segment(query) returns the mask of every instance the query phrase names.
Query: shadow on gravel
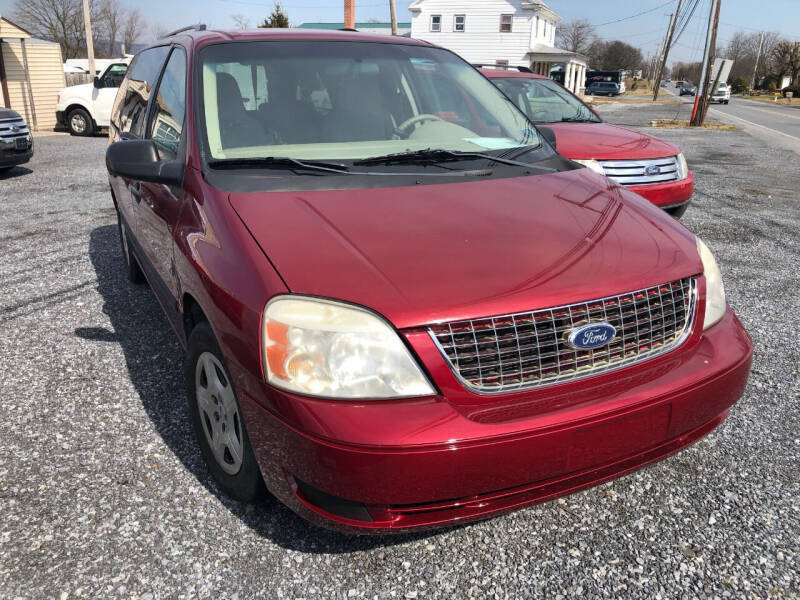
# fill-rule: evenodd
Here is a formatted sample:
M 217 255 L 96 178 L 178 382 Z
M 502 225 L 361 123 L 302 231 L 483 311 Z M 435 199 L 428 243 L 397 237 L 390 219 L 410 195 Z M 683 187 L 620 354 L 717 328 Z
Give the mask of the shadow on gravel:
M 309 553 L 343 553 L 371 549 L 426 538 L 436 533 L 427 533 L 384 536 L 348 536 L 317 527 L 303 520 L 271 496 L 256 505 L 244 505 L 225 496 L 216 486 L 203 461 L 187 416 L 182 372 L 184 359 L 183 352 L 158 303 L 147 285 L 133 285 L 126 280 L 116 225 L 95 228 L 90 234 L 89 255 L 97 277 L 98 290 L 104 301 L 103 310 L 111 321 L 113 332 L 101 327 L 82 327 L 75 330 L 75 335 L 87 340 L 119 344 L 123 350 L 130 378 L 140 397 L 143 406 L 158 433 L 185 467 L 239 519 L 258 534 L 285 548 Z
M 25 167 L 16 166 L 4 171 L 0 169 L 0 181 L 14 178 L 19 177 L 33 173 L 32 170 Z

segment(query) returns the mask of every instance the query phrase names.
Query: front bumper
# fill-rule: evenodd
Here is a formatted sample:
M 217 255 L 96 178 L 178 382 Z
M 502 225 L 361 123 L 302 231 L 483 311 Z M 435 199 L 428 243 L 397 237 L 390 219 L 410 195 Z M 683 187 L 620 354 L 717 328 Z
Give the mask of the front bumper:
M 693 193 L 694 181 L 693 176 L 690 171 L 686 179 L 660 184 L 646 185 L 626 186 L 626 188 L 638 194 L 657 206 L 661 208 L 674 208 L 689 202 Z
M 298 397 L 264 386 L 265 396 L 259 400 L 240 390 L 240 400 L 248 433 L 269 491 L 302 516 L 324 526 L 359 532 L 380 532 L 435 527 L 484 518 L 564 495 L 618 476 L 669 455 L 702 437 L 723 421 L 730 407 L 743 393 L 751 364 L 752 342 L 730 309 L 721 321 L 705 332 L 695 332 L 680 348 L 645 363 L 589 379 L 489 399 L 465 393 L 443 364 L 441 356 L 425 334 L 407 336 L 442 391 L 442 396 L 399 401 L 363 402 L 336 402 Z
M 18 149 L 15 142 L 6 142 L 0 141 L 0 167 L 7 167 L 22 164 L 30 161 L 34 153 L 34 142 L 32 137 L 30 137 L 29 146 L 25 149 Z

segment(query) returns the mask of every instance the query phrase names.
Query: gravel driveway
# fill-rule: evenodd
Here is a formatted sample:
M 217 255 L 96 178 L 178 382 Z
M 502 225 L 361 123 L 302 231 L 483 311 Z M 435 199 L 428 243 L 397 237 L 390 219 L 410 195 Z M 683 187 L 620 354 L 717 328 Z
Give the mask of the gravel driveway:
M 3 329 L 0 351 L 0 598 L 134 597 L 401 598 L 800 598 L 800 385 L 797 329 L 800 281 L 800 157 L 766 146 L 741 132 L 657 131 L 682 146 L 697 179 L 695 199 L 683 222 L 707 241 L 721 263 L 729 299 L 755 340 L 756 353 L 749 388 L 724 425 L 697 445 L 650 468 L 568 498 L 476 524 L 428 534 L 397 537 L 346 537 L 315 528 L 274 502 L 246 507 L 227 499 L 215 487 L 201 461 L 185 413 L 181 376 L 182 354 L 149 288 L 126 283 L 103 161 L 105 138 L 37 137 L 35 161 L 0 178 L 0 323 Z M 601 108 L 610 120 L 643 125 L 668 109 L 612 104 Z

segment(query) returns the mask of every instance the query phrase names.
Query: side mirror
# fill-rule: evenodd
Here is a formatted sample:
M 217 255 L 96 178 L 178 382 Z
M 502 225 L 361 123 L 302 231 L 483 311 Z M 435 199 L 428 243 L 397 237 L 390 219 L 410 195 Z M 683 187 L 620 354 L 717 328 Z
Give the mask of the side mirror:
M 556 135 L 553 129 L 549 127 L 542 125 L 537 125 L 536 128 L 541 137 L 545 139 L 551 147 L 555 150 L 557 149 L 557 142 Z
M 115 142 L 109 145 L 106 152 L 106 165 L 109 172 L 113 175 L 129 179 L 147 182 L 160 183 L 166 185 L 180 185 L 183 179 L 184 171 L 184 165 L 178 160 L 161 160 L 156 145 L 152 140 L 133 139 Z
M 93 87 L 99 89 L 104 87 L 101 80 L 97 75 L 93 79 Z

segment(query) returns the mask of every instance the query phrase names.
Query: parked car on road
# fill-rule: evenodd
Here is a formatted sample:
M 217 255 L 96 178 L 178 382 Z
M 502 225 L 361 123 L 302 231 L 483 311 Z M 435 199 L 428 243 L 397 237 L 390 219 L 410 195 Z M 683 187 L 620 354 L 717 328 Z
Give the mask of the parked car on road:
M 109 65 L 99 77 L 95 77 L 91 83 L 72 86 L 65 88 L 59 92 L 56 109 L 56 118 L 59 126 L 67 128 L 72 135 L 87 136 L 94 134 L 99 128 L 109 127 L 111 110 L 118 90 L 128 67 L 128 59 L 121 59 Z
M 273 30 L 216 32 L 194 29 L 176 33 L 137 54 L 115 101 L 106 159 L 128 278 L 147 279 L 187 353 L 185 372 L 189 413 L 204 459 L 221 489 L 240 501 L 253 501 L 266 488 L 298 513 L 318 523 L 357 532 L 395 531 L 465 523 L 573 492 L 661 459 L 701 438 L 722 422 L 746 385 L 752 351 L 751 340 L 726 302 L 719 268 L 708 248 L 687 229 L 633 192 L 556 153 L 545 125 L 539 130 L 489 81 L 455 54 L 421 41 L 345 31 Z
M 609 96 L 616 96 L 620 95 L 620 85 L 614 82 L 596 81 L 590 83 L 585 92 L 589 95 L 596 95 L 600 96 L 604 95 Z
M 34 151 L 34 144 L 29 128 L 20 114 L 13 110 L 0 108 L 0 173 L 15 166 L 26 163 L 32 158 Z
M 731 93 L 728 84 L 724 82 L 720 82 L 712 95 L 711 102 L 717 102 L 721 104 L 728 104 L 730 100 Z
M 639 194 L 678 218 L 685 213 L 693 192 L 693 177 L 679 148 L 672 144 L 634 130 L 603 122 L 599 115 L 570 92 L 548 78 L 528 72 L 487 67 L 480 70 L 498 87 L 535 123 L 547 125 L 556 133 L 557 149 L 561 154 L 586 166 Z
M 679 88 L 683 87 L 684 84 L 687 83 L 686 81 L 682 80 L 677 80 L 675 83 L 675 88 Z
M 687 95 L 692 96 L 696 96 L 697 90 L 696 86 L 688 82 L 684 82 L 684 85 L 680 88 L 679 95 L 682 96 Z

